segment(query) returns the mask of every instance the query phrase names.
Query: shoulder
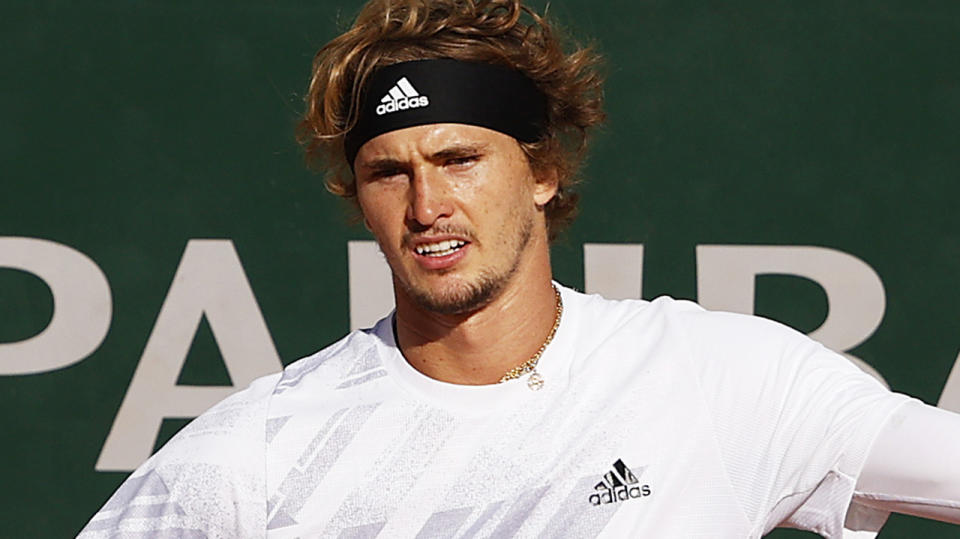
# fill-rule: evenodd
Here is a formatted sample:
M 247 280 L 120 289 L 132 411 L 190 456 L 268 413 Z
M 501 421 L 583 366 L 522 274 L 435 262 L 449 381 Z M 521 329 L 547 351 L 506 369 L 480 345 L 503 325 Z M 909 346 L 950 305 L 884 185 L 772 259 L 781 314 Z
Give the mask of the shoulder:
M 673 314 L 674 324 L 688 347 L 691 366 L 709 386 L 720 380 L 726 380 L 745 390 L 778 387 L 780 391 L 795 391 L 819 386 L 829 379 L 832 386 L 846 380 L 859 385 L 883 387 L 848 358 L 804 334 L 782 323 L 758 316 L 718 311 L 709 311 L 697 306 Z
M 202 461 L 206 459 L 215 462 L 222 460 L 222 450 L 248 447 L 261 440 L 269 400 L 280 378 L 280 372 L 254 380 L 247 388 L 233 394 L 215 405 L 189 423 L 156 454 L 147 464 L 154 464 L 158 461 L 172 462 L 181 461 Z
M 759 316 L 728 312 L 707 310 L 691 301 L 659 298 L 650 303 L 659 306 L 659 314 L 670 337 L 682 347 L 686 365 L 699 380 L 705 395 L 722 394 L 734 388 L 745 394 L 763 395 L 773 398 L 818 387 L 828 380 L 830 386 L 838 387 L 843 381 L 882 389 L 881 385 L 841 354 L 828 348 L 806 335 L 782 323 Z
M 81 533 L 81 537 L 111 537 L 133 530 L 172 533 L 179 536 L 232 536 L 241 537 L 262 535 L 266 510 L 266 449 L 269 437 L 274 434 L 277 407 L 296 407 L 298 402 L 284 402 L 287 396 L 305 394 L 294 389 L 306 390 L 313 399 L 323 399 L 327 392 L 313 390 L 342 386 L 377 369 L 380 362 L 379 348 L 384 346 L 374 329 L 352 332 L 339 341 L 310 356 L 292 363 L 281 372 L 257 379 L 246 388 L 233 394 L 197 417 L 127 479 Z
M 726 312 L 709 311 L 691 301 L 662 296 L 652 300 L 627 299 L 613 300 L 594 294 L 588 295 L 566 289 L 565 300 L 576 314 L 580 331 L 587 338 L 606 339 L 622 335 L 679 341 L 692 354 L 715 357 L 729 351 L 764 348 L 768 351 L 815 343 L 804 335 L 780 323 L 760 317 Z
M 352 332 L 336 342 L 311 355 L 291 363 L 281 372 L 259 378 L 244 389 L 233 394 L 216 404 L 192 421 L 164 446 L 151 460 L 167 463 L 180 460 L 201 461 L 208 458 L 214 461 L 222 461 L 222 451 L 229 449 L 233 452 L 248 447 L 262 448 L 265 425 L 277 396 L 304 383 L 309 383 L 311 389 L 327 386 L 335 387 L 352 373 L 364 371 L 379 364 L 378 339 L 371 329 Z
M 267 405 L 280 373 L 255 380 L 251 385 L 215 405 L 184 428 L 159 451 L 136 470 L 120 487 L 80 533 L 83 538 L 122 536 L 126 533 L 166 533 L 179 536 L 248 536 L 261 528 L 265 507 L 263 466 L 255 464 L 263 461 L 264 430 Z
M 673 342 L 689 356 L 697 361 L 750 362 L 757 356 L 769 359 L 802 351 L 812 352 L 823 349 L 822 345 L 803 334 L 781 323 L 758 316 L 707 310 L 692 301 L 663 296 L 650 300 L 610 300 L 597 295 L 576 294 L 576 298 L 583 326 L 602 333 L 625 332 Z
M 392 346 L 392 334 L 385 337 L 385 333 L 392 333 L 389 317 L 383 319 L 372 328 L 353 331 L 337 342 L 309 356 L 292 363 L 285 368 L 274 392 L 278 395 L 301 386 L 308 386 L 310 390 L 338 388 L 354 379 L 383 371 L 383 351 Z
M 731 387 L 745 394 L 781 395 L 788 389 L 815 386 L 825 379 L 858 381 L 870 385 L 873 381 L 844 356 L 828 349 L 809 337 L 781 323 L 757 316 L 707 310 L 693 302 L 664 296 L 651 300 L 611 300 L 595 295 L 586 295 L 567 290 L 564 295 L 577 319 L 577 348 L 582 354 L 609 347 L 618 351 L 618 357 L 631 350 L 637 355 L 635 365 L 648 365 L 652 362 L 688 376 L 700 387 L 699 392 L 709 401 L 725 398 Z
M 742 367 L 754 371 L 786 362 L 793 363 L 804 362 L 806 358 L 822 354 L 841 368 L 854 367 L 850 362 L 804 334 L 779 322 L 758 316 L 719 311 L 710 311 L 690 302 L 682 302 L 688 305 L 684 308 L 674 310 L 670 315 L 672 324 L 688 345 L 692 359 L 705 367 L 712 365 L 728 369 Z

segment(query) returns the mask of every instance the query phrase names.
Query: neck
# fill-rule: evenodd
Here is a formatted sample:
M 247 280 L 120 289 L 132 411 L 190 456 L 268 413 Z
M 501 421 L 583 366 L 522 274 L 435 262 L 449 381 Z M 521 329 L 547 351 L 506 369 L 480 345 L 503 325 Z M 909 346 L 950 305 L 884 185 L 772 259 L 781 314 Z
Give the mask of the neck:
M 414 302 L 395 285 L 397 304 L 397 339 L 404 356 L 413 367 L 426 375 L 439 380 L 458 384 L 477 385 L 497 383 L 506 372 L 531 358 L 544 342 L 554 325 L 556 318 L 556 296 L 552 286 L 548 251 L 545 246 L 534 259 L 525 261 L 499 294 L 487 304 L 472 312 L 449 315 L 429 311 Z

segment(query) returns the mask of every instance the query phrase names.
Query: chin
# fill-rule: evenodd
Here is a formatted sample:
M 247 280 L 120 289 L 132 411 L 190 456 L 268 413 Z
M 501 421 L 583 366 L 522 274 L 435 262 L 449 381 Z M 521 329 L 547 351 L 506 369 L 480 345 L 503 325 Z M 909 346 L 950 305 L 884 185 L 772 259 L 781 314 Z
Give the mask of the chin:
M 440 287 L 418 286 L 401 283 L 406 294 L 415 304 L 426 310 L 440 314 L 462 314 L 476 311 L 491 302 L 502 290 L 508 280 L 508 276 L 497 276 L 481 275 L 472 282 L 459 282 Z

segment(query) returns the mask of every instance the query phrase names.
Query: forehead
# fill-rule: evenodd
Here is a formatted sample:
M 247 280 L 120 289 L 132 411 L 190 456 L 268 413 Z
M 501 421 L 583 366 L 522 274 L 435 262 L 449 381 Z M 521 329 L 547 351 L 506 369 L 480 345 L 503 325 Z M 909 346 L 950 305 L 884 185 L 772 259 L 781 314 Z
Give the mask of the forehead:
M 450 123 L 440 123 L 416 126 L 400 129 L 379 135 L 366 142 L 357 153 L 356 165 L 360 166 L 367 161 L 386 157 L 398 159 L 417 155 L 424 157 L 457 148 L 481 148 L 510 155 L 523 156 L 519 144 L 513 137 L 487 128 L 464 124 Z

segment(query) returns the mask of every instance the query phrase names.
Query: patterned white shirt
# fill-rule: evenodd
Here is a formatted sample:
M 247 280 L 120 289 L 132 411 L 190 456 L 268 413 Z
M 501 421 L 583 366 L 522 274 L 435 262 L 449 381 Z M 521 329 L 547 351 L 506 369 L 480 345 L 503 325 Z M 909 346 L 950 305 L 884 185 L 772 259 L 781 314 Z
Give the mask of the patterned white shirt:
M 791 329 L 761 318 L 705 311 L 693 303 L 671 299 L 611 301 L 561 288 L 565 310 L 555 338 L 537 366 L 546 383 L 540 391 L 529 390 L 524 379 L 488 386 L 459 386 L 425 377 L 406 362 L 395 344 L 390 316 L 369 330 L 359 331 L 230 397 L 195 420 L 130 477 L 86 527 L 79 537 L 458 537 L 758 537 L 780 524 L 839 538 L 848 512 L 858 527 L 877 530 L 887 515 L 851 504 L 853 490 L 871 444 L 890 414 L 908 398 L 888 391 L 845 359 Z

